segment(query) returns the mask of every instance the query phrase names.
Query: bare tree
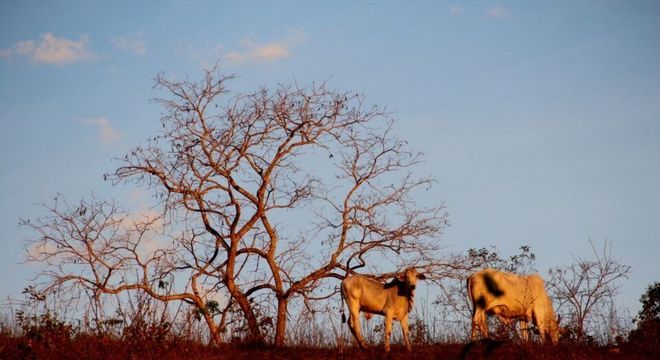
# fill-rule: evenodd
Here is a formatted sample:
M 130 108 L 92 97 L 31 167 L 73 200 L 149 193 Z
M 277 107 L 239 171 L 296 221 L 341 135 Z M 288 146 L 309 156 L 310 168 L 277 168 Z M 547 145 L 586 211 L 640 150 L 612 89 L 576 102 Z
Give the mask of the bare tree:
M 276 315 L 274 341 L 278 346 L 284 343 L 289 300 L 300 295 L 307 306 L 313 300 L 330 296 L 333 292 L 321 293 L 327 278 L 340 278 L 362 266 L 391 277 L 403 263 L 436 272 L 444 265 L 437 260 L 438 237 L 447 221 L 442 204 L 423 208 L 413 200 L 413 192 L 431 187 L 433 178 L 417 178 L 411 173 L 423 156 L 408 149 L 406 142 L 393 135 L 392 124 L 380 106 L 365 107 L 361 95 L 331 90 L 323 83 L 307 89 L 281 86 L 274 90 L 262 89 L 253 93 L 231 95 L 225 85 L 234 76 L 223 76 L 214 69 L 205 72 L 202 81 L 172 81 L 159 74 L 155 84 L 168 95 L 156 101 L 163 105 L 162 132 L 126 155 L 121 166 L 106 178 L 116 183 L 134 182 L 151 189 L 159 200 L 160 217 L 126 227 L 128 215 L 117 210 L 116 205 L 101 202 L 85 203 L 64 213 L 57 206 L 49 208 L 52 215 L 36 223 L 23 222 L 41 235 L 32 248 L 41 251 L 30 260 L 50 262 L 48 289 L 70 283 L 107 295 L 136 288 L 161 301 L 183 300 L 201 309 L 214 341 L 220 343 L 227 312 L 234 307 L 243 313 L 251 340 L 263 341 L 263 329 L 272 323 L 263 304 L 273 303 Z M 168 228 L 170 245 L 159 244 L 146 256 L 138 250 L 150 231 L 161 225 Z M 226 296 L 225 304 L 208 303 L 204 297 L 204 285 Z M 177 290 L 161 286 L 182 278 L 189 280 Z M 77 265 L 86 266 L 84 274 Z
M 622 263 L 611 255 L 611 243 L 605 242 L 601 252 L 597 250 L 596 246 L 591 240 L 589 241 L 595 259 L 586 259 L 579 257 L 575 257 L 575 262 L 566 266 L 558 266 L 550 269 L 549 272 L 551 277 L 548 283 L 552 296 L 559 301 L 559 307 L 568 306 L 567 314 L 572 321 L 575 339 L 582 342 L 586 339 L 588 322 L 601 311 L 610 311 L 608 305 L 612 304 L 614 297 L 618 294 L 620 286 L 619 281 L 629 276 L 631 270 L 630 266 Z
M 174 292 L 167 283 L 175 281 L 173 273 L 176 269 L 177 247 L 164 245 L 156 232 L 161 216 L 136 217 L 119 209 L 116 203 L 97 199 L 82 200 L 74 206 L 66 202 L 61 196 L 56 196 L 52 205 L 44 205 L 47 215 L 35 220 L 21 220 L 21 224 L 34 230 L 37 236 L 26 241 L 27 261 L 45 264 L 45 268 L 38 276 L 39 294 L 57 293 L 60 299 L 70 296 L 80 297 L 80 291 L 90 293 L 97 301 L 101 294 L 118 294 L 132 290 L 144 291 L 154 299 L 166 302 L 176 300 L 185 301 L 203 310 L 207 307 L 198 276 L 191 277 L 181 292 Z M 213 337 L 220 341 L 215 323 L 208 311 L 203 311 Z M 93 305 L 95 301 L 91 299 L 90 304 L 96 309 Z

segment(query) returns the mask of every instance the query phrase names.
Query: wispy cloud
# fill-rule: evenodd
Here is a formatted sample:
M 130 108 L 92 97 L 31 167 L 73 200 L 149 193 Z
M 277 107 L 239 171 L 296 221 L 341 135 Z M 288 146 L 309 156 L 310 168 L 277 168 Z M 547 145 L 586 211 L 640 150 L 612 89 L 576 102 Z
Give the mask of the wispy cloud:
M 502 19 L 507 19 L 512 17 L 510 13 L 507 10 L 500 6 L 490 8 L 487 13 L 487 16 L 491 18 Z
M 81 36 L 77 41 L 65 38 L 59 38 L 50 33 L 44 33 L 38 41 L 32 40 L 28 40 L 17 42 L 13 47 L 0 49 L 0 58 L 6 59 L 10 59 L 14 57 L 28 57 L 33 63 L 42 64 L 66 65 L 71 63 L 94 60 L 95 56 L 91 53 L 87 47 L 89 41 L 86 35 Z
M 89 126 L 95 127 L 98 131 L 98 137 L 101 142 L 106 145 L 112 144 L 119 140 L 120 136 L 119 132 L 114 128 L 107 118 L 103 117 L 97 117 L 95 118 L 87 118 L 83 119 L 83 123 Z
M 116 36 L 110 39 L 110 43 L 116 48 L 121 50 L 128 51 L 132 52 L 138 55 L 143 55 L 147 53 L 147 49 L 145 44 L 142 38 L 143 36 L 140 32 L 135 36 Z
M 451 6 L 450 7 L 450 14 L 453 16 L 459 16 L 463 14 L 463 10 L 464 10 L 461 6 L 453 5 Z
M 50 241 L 45 242 L 40 242 L 33 245 L 27 248 L 27 255 L 29 259 L 39 261 L 45 261 L 46 258 L 52 258 L 54 254 L 58 253 L 59 248 L 58 250 L 57 246 Z M 54 256 L 56 258 L 60 256 Z
M 306 39 L 305 34 L 299 29 L 293 29 L 288 31 L 288 36 L 278 40 L 264 43 L 255 41 L 251 38 L 245 38 L 240 41 L 240 45 L 243 49 L 239 51 L 231 51 L 224 54 L 223 59 L 233 65 L 238 65 L 248 63 L 258 63 L 271 62 L 292 57 L 292 47 Z
M 152 258 L 157 251 L 163 249 L 167 249 L 169 245 L 167 241 L 167 237 L 163 236 L 164 227 L 165 225 L 162 216 L 162 214 L 144 204 L 142 204 L 138 210 L 130 213 L 121 224 L 124 229 L 131 231 L 147 225 L 150 231 L 141 235 L 140 244 L 136 250 L 138 254 L 143 260 Z
M 224 65 L 236 66 L 250 64 L 259 64 L 270 63 L 289 58 L 294 57 L 293 48 L 300 43 L 306 41 L 306 36 L 300 29 L 290 29 L 284 37 L 268 42 L 258 41 L 251 37 L 245 37 L 238 42 L 238 49 L 219 43 L 208 44 L 204 46 L 192 46 L 189 44 L 181 44 L 177 47 L 177 51 L 201 63 L 202 67 L 206 68 L 210 67 L 219 62 Z
M 224 55 L 224 59 L 233 64 L 242 64 L 248 62 L 270 62 L 282 59 L 289 58 L 291 55 L 287 44 L 283 42 L 257 43 L 250 39 L 242 39 L 241 46 L 245 49 L 242 51 L 233 51 Z

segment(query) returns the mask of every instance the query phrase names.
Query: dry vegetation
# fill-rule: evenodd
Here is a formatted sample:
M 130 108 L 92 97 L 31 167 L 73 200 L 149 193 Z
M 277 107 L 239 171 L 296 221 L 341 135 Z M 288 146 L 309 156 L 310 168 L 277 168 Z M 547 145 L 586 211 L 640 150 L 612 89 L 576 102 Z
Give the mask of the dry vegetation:
M 485 358 L 498 359 L 650 359 L 657 358 L 658 349 L 625 343 L 620 346 L 590 346 L 572 343 L 547 346 L 501 341 L 486 341 L 470 344 L 423 344 L 415 346 L 412 353 L 407 352 L 402 346 L 393 346 L 391 353 L 384 353 L 381 347 L 375 347 L 363 352 L 355 347 L 341 349 L 335 348 L 293 346 L 289 347 L 255 346 L 244 344 L 226 344 L 219 346 L 212 344 L 204 344 L 170 336 L 163 338 L 116 339 L 102 336 L 84 335 L 67 336 L 59 334 L 41 332 L 22 337 L 15 337 L 5 334 L 0 337 L 0 359 L 78 359 L 83 357 L 87 359 L 199 359 L 366 359 L 381 358 L 404 359 L 477 359 Z
M 331 90 L 324 83 L 307 89 L 283 86 L 244 94 L 231 94 L 225 85 L 234 77 L 221 75 L 215 69 L 204 73 L 202 81 L 172 81 L 159 74 L 155 84 L 167 94 L 157 101 L 163 106 L 162 131 L 121 158 L 121 166 L 104 177 L 115 184 L 133 184 L 151 193 L 156 202 L 145 212 L 129 212 L 114 201 L 92 197 L 71 204 L 59 195 L 44 205 L 44 216 L 20 221 L 33 234 L 26 242 L 26 260 L 39 265 L 41 272 L 25 290 L 25 300 L 10 302 L 1 321 L 0 359 L 96 359 L 343 358 L 347 359 L 396 358 L 657 358 L 657 311 L 642 317 L 628 342 L 630 323 L 614 306 L 621 280 L 627 278 L 631 268 L 612 255 L 607 243 L 601 252 L 593 245 L 594 259 L 575 258 L 573 263 L 554 267 L 546 284 L 568 331 L 557 347 L 521 343 L 515 330 L 494 322 L 496 339 L 467 343 L 471 307 L 465 290 L 465 279 L 473 271 L 487 267 L 519 273 L 533 273 L 535 256 L 527 245 L 518 254 L 503 258 L 493 249 L 471 249 L 465 254 L 446 254 L 439 239 L 449 219 L 442 201 L 419 201 L 435 179 L 415 174 L 423 157 L 394 134 L 394 126 L 383 107 L 365 105 L 362 95 Z M 348 329 L 337 320 L 342 305 L 337 292 L 339 281 L 351 273 L 369 274 L 382 281 L 396 276 L 398 270 L 412 266 L 425 273 L 434 295 L 418 296 L 410 324 L 414 351 L 411 355 L 395 344 L 391 356 L 381 352 L 382 319 L 367 321 L 363 332 L 373 348 L 363 352 L 354 348 Z

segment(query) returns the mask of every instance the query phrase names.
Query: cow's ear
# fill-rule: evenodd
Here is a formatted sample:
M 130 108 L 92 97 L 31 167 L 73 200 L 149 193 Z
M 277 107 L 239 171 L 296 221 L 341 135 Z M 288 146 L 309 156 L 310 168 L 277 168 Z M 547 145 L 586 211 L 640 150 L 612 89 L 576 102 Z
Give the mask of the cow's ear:
M 417 279 L 421 280 L 425 280 L 427 279 L 426 275 L 422 274 L 424 273 L 420 273 L 418 274 L 417 275 Z

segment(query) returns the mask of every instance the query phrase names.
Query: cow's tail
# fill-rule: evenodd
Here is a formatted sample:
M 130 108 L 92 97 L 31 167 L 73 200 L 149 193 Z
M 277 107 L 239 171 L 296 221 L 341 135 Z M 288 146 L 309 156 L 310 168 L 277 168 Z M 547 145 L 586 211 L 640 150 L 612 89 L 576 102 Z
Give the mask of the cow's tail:
M 342 323 L 346 323 L 346 318 L 344 310 L 345 297 L 343 287 L 343 281 L 340 285 L 341 302 L 340 307 Z
M 475 300 L 473 294 L 472 283 L 473 277 L 469 276 L 466 281 L 466 287 L 469 299 L 472 306 L 472 314 L 474 317 L 475 310 L 476 312 L 476 307 Z

